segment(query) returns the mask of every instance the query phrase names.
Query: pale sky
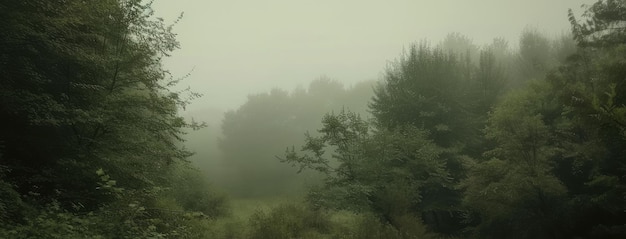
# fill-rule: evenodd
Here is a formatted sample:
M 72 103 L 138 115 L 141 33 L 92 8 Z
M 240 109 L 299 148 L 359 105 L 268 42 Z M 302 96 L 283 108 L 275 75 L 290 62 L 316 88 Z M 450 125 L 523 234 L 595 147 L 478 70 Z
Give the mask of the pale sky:
M 428 40 L 434 45 L 449 33 L 458 32 L 471 38 L 478 45 L 489 43 L 495 37 L 505 37 L 511 46 L 516 44 L 522 30 L 528 26 L 535 28 L 551 37 L 570 30 L 566 12 L 570 8 L 580 13 L 582 3 L 592 4 L 594 0 L 421 0 L 295 0 L 157 0 L 154 5 L 156 14 L 171 23 L 182 11 L 185 17 L 174 28 L 182 47 L 164 61 L 165 67 L 177 76 L 182 76 L 194 69 L 190 77 L 180 84 L 204 95 L 188 108 L 192 112 L 235 109 L 246 101 L 248 94 L 265 92 L 274 87 L 290 90 L 298 86 L 306 87 L 310 81 L 324 75 L 348 85 L 358 81 L 379 79 L 387 64 L 395 59 L 412 43 L 422 40 Z

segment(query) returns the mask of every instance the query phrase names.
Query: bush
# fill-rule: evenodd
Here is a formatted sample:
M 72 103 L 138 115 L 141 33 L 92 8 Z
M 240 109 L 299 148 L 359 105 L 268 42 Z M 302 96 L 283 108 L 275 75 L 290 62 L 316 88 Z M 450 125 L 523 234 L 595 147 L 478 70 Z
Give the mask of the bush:
M 327 234 L 330 230 L 331 223 L 327 214 L 316 210 L 312 210 L 302 206 L 291 204 L 285 204 L 277 207 L 267 213 L 259 210 L 250 217 L 250 234 L 249 238 L 256 239 L 283 239 L 294 238 L 324 238 L 322 234 Z
M 15 191 L 11 185 L 5 182 L 0 179 L 0 223 L 5 224 L 11 222 L 18 222 L 23 220 L 25 210 L 26 206 L 21 199 L 19 193 Z
M 224 193 L 220 192 L 213 188 L 203 176 L 196 169 L 190 168 L 186 165 L 182 165 L 175 169 L 174 172 L 172 186 L 170 194 L 185 211 L 194 212 L 200 212 L 211 218 L 215 218 L 228 215 L 230 212 L 229 197 Z
M 96 224 L 97 218 L 90 214 L 82 215 L 77 215 L 62 209 L 58 203 L 54 202 L 45 206 L 35 215 L 26 218 L 24 223 L 0 226 L 0 238 L 34 238 L 57 239 L 66 238 L 70 239 L 87 238 L 105 238 L 97 231 L 90 227 Z

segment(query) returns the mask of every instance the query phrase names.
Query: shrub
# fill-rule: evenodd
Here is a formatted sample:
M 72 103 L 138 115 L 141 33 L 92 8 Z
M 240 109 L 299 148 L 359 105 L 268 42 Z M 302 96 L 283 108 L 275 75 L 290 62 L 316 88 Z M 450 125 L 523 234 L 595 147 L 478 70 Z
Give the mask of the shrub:
M 267 213 L 259 210 L 250 217 L 250 238 L 255 239 L 312 238 L 323 238 L 323 234 L 327 234 L 330 230 L 330 221 L 328 215 L 318 210 L 312 210 L 302 206 L 291 204 L 285 204 L 277 207 Z

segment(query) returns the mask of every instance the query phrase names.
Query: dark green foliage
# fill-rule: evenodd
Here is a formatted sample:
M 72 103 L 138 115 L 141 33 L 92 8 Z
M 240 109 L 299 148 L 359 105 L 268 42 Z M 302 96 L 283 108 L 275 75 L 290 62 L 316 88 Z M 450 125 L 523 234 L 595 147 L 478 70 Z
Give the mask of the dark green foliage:
M 7 224 L 19 223 L 23 221 L 30 208 L 25 204 L 21 198 L 21 195 L 15 190 L 13 185 L 9 183 L 4 181 L 4 175 L 7 170 L 4 166 L 0 166 L 0 223 Z
M 626 158 L 626 106 L 625 87 L 624 2 L 608 0 L 591 5 L 585 13 L 586 23 L 580 23 L 569 13 L 577 46 L 567 35 L 553 42 L 535 30 L 526 29 L 522 34 L 518 53 L 508 51 L 506 42 L 500 40 L 480 51 L 471 47 L 471 41 L 457 34 L 451 34 L 440 48 L 431 49 L 425 45 L 414 46 L 386 72 L 383 82 L 377 87 L 370 107 L 374 116 L 374 127 L 353 113 L 328 114 L 323 119 L 319 135 L 306 135 L 306 142 L 299 153 L 295 148 L 288 149 L 282 161 L 323 173 L 326 177 L 323 185 L 311 191 L 307 201 L 317 208 L 340 209 L 375 215 L 376 220 L 363 221 L 357 230 L 342 234 L 348 238 L 398 238 L 425 237 L 431 230 L 442 234 L 479 238 L 624 238 L 626 218 Z M 509 88 L 518 89 L 505 95 Z
M 441 48 L 431 49 L 424 44 L 417 46 L 413 46 L 409 52 L 387 71 L 384 82 L 380 84 L 370 105 L 378 130 L 403 130 L 408 126 L 427 132 L 426 137 L 440 148 L 440 156 L 436 159 L 448 173 L 451 181 L 449 185 L 422 195 L 425 201 L 437 202 L 435 206 L 429 207 L 421 211 L 424 222 L 438 231 L 457 234 L 462 224 L 460 216 L 463 212 L 459 205 L 461 192 L 453 186 L 465 177 L 464 161 L 470 156 L 479 156 L 489 143 L 483 139 L 481 129 L 485 125 L 488 112 L 504 90 L 506 79 L 502 66 L 495 62 L 495 54 L 489 49 L 481 52 L 475 65 L 471 60 L 463 59 L 463 55 L 451 54 L 444 54 Z M 494 48 L 501 56 L 505 50 Z
M 569 15 L 569 20 L 572 25 L 572 31 L 577 42 L 582 46 L 612 47 L 616 45 L 620 45 L 626 43 L 626 37 L 623 22 L 626 18 L 626 3 L 622 0 L 601 0 L 587 7 L 584 15 L 585 19 L 585 23 L 579 23 L 570 8 Z
M 412 126 L 406 126 L 392 130 L 370 131 L 370 125 L 352 112 L 342 112 L 336 115 L 330 114 L 325 116 L 322 122 L 323 126 L 319 131 L 321 135 L 317 137 L 307 135 L 306 142 L 302 149 L 304 154 L 300 155 L 293 149 L 287 151 L 283 161 L 296 165 L 303 169 L 313 169 L 326 175 L 324 186 L 310 192 L 308 199 L 315 207 L 349 210 L 358 213 L 373 212 L 384 224 L 388 223 L 403 233 L 411 228 L 404 219 L 409 218 L 414 221 L 419 221 L 417 215 L 447 207 L 455 201 L 450 190 L 453 184 L 444 160 L 439 159 L 443 151 L 427 138 L 427 133 Z M 331 159 L 324 151 L 333 149 Z
M 386 72 L 385 80 L 377 88 L 370 106 L 375 119 L 375 132 L 354 114 L 345 113 L 324 116 L 321 136 L 308 136 L 301 156 L 293 149 L 287 151 L 284 161 L 327 174 L 325 184 L 311 192 L 309 199 L 315 206 L 373 213 L 399 232 L 403 231 L 399 218 L 410 217 L 415 221 L 422 221 L 432 230 L 443 233 L 484 238 L 621 238 L 624 234 L 626 196 L 624 148 L 626 144 L 626 101 L 623 80 L 625 75 L 623 36 L 623 1 L 600 1 L 589 8 L 585 15 L 592 19 L 581 25 L 571 16 L 577 47 L 567 35 L 554 42 L 533 30 L 523 31 L 518 55 L 508 52 L 505 41 L 496 41 L 478 54 L 477 61 L 468 60 L 470 49 L 465 56 L 452 48 L 463 38 L 456 35 L 449 36 L 447 42 L 449 54 L 423 45 L 415 46 Z M 512 93 L 504 95 L 506 88 L 521 87 Z M 426 148 L 431 153 L 426 155 L 405 152 L 423 152 Z M 325 151 L 334 151 L 332 160 Z
M 624 78 L 626 74 L 624 60 L 625 45 L 622 21 L 626 12 L 623 1 L 599 1 L 588 8 L 585 15 L 589 20 L 580 25 L 570 13 L 573 29 L 574 37 L 582 48 L 577 54 L 571 57 L 569 62 L 557 72 L 548 77 L 548 81 L 557 89 L 555 93 L 565 108 L 564 116 L 571 120 L 569 127 L 571 133 L 562 139 L 566 144 L 569 153 L 563 155 L 562 166 L 557 174 L 567 180 L 567 184 L 571 191 L 569 207 L 578 209 L 570 211 L 571 225 L 577 235 L 593 237 L 618 238 L 626 235 L 623 225 L 626 221 L 624 210 L 626 206 L 626 170 L 624 145 L 626 145 L 625 128 L 626 116 Z M 571 166 L 570 173 L 564 169 Z
M 426 45 L 412 46 L 410 51 L 397 62 L 395 66 L 387 71 L 384 84 L 379 86 L 371 104 L 372 113 L 382 128 L 395 128 L 404 125 L 412 125 L 416 127 L 432 131 L 431 136 L 438 145 L 449 146 L 459 139 L 453 139 L 450 134 L 461 128 L 458 114 L 462 113 L 461 109 L 463 80 L 460 65 L 455 56 L 446 54 L 439 49 L 432 50 Z
M 466 205 L 480 212 L 480 222 L 473 232 L 477 238 L 622 238 L 625 234 L 626 185 L 623 180 L 626 173 L 624 157 L 624 113 L 623 80 L 626 75 L 624 70 L 622 23 L 619 16 L 624 15 L 623 1 L 600 1 L 588 8 L 585 16 L 591 18 L 585 24 L 579 24 L 570 12 L 574 36 L 580 47 L 575 54 L 568 57 L 557 56 L 564 64 L 557 70 L 547 75 L 546 80 L 529 83 L 523 90 L 508 95 L 490 115 L 486 136 L 496 141 L 496 146 L 484 155 L 495 158 L 477 161 L 472 167 L 468 177 L 463 183 Z M 560 51 L 570 52 L 564 40 Z
M 476 231 L 476 235 L 481 238 L 549 238 L 560 233 L 554 224 L 558 224 L 560 202 L 565 198 L 566 189 L 559 179 L 552 174 L 553 158 L 559 151 L 553 140 L 555 132 L 545 124 L 545 113 L 555 110 L 548 94 L 550 90 L 545 84 L 531 84 L 530 89 L 513 93 L 507 96 L 490 115 L 486 136 L 496 141 L 496 147 L 484 154 L 492 159 L 478 162 L 470 167 L 469 177 L 460 185 L 465 189 L 465 204 L 481 213 L 482 221 Z
M 158 208 L 158 199 L 168 185 L 170 171 L 186 160 L 190 153 L 179 146 L 184 128 L 194 128 L 197 124 L 185 122 L 177 113 L 179 107 L 184 107 L 189 98 L 198 96 L 192 93 L 172 92 L 167 88 L 177 83 L 161 66 L 160 59 L 179 46 L 170 28 L 159 19 L 153 20 L 151 6 L 138 0 L 72 1 L 2 1 L 0 11 L 4 20 L 0 28 L 3 33 L 0 37 L 0 183 L 1 238 L 156 238 L 181 236 L 184 232 L 184 215 L 170 212 L 168 208 Z M 194 205 L 182 214 L 197 210 L 214 213 L 210 208 Z M 221 202 L 214 202 L 210 207 L 222 208 Z
M 129 186 L 141 187 L 153 182 L 171 160 L 184 159 L 189 154 L 179 149 L 175 144 L 181 128 L 188 125 L 176 113 L 179 100 L 176 94 L 166 92 L 166 72 L 160 69 L 159 57 L 178 46 L 172 34 L 161 22 L 148 20 L 147 8 L 138 1 L 104 1 L 94 5 L 80 1 L 65 1 L 47 4 L 37 1 L 18 1 L 1 8 L 12 18 L 3 28 L 0 70 L 3 76 L 3 83 L 0 89 L 2 122 L 1 139 L 7 148 L 4 153 L 5 165 L 13 169 L 6 177 L 15 183 L 18 190 L 23 194 L 30 192 L 42 195 L 42 199 L 55 196 L 93 208 L 102 197 L 92 190 L 97 178 L 92 175 L 99 166 L 106 169 Z M 56 177 L 57 173 L 68 177 Z M 156 37 L 153 41 L 146 40 Z
M 225 163 L 239 196 L 267 195 L 302 186 L 294 173 L 308 169 L 322 182 L 307 193 L 307 205 L 285 204 L 267 211 L 259 210 L 244 223 L 220 220 L 231 213 L 226 195 L 216 192 L 185 160 L 192 154 L 180 146 L 184 130 L 200 126 L 186 121 L 176 114 L 197 94 L 168 90 L 177 82 L 161 66 L 161 59 L 179 46 L 171 27 L 154 18 L 150 5 L 139 0 L 67 1 L 1 1 L 0 50 L 0 238 L 436 238 L 440 237 L 507 238 L 626 238 L 626 40 L 625 32 L 626 6 L 623 0 L 605 0 L 588 6 L 581 24 L 570 11 L 573 34 L 552 41 L 533 29 L 523 30 L 518 50 L 511 50 L 502 38 L 481 49 L 459 33 L 450 34 L 436 49 L 424 44 L 415 45 L 387 70 L 369 105 L 373 119 L 364 119 L 355 111 L 366 115 L 365 106 L 372 93 L 370 83 L 358 84 L 348 89 L 338 82 L 323 78 L 312 82 L 308 88 L 289 92 L 277 89 L 265 94 L 250 95 L 247 103 L 225 115 L 219 148 Z M 301 148 L 288 147 L 279 165 L 274 156 L 288 145 L 298 144 L 301 133 L 316 128 L 320 130 L 307 134 Z

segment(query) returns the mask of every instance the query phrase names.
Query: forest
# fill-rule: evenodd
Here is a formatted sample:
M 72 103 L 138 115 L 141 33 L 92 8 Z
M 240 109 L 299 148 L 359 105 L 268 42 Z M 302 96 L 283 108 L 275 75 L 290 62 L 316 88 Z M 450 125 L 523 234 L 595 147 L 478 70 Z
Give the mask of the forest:
M 453 32 L 437 43 L 421 40 L 413 43 L 383 70 L 380 79 L 349 85 L 323 75 L 305 87 L 251 93 L 243 105 L 225 112 L 219 126 L 183 117 L 181 112 L 202 94 L 179 86 L 189 75 L 176 76 L 164 67 L 163 60 L 181 47 L 174 29 L 178 19 L 170 23 L 156 16 L 151 4 L 140 0 L 28 0 L 0 2 L 0 96 L 0 238 L 232 238 L 259 239 L 304 238 L 403 238 L 541 238 L 626 238 L 626 0 L 601 0 L 586 6 L 581 17 L 569 10 L 570 32 L 551 37 L 531 27 L 520 29 L 519 45 L 510 45 L 507 39 L 496 38 L 489 44 L 476 46 L 468 36 Z

